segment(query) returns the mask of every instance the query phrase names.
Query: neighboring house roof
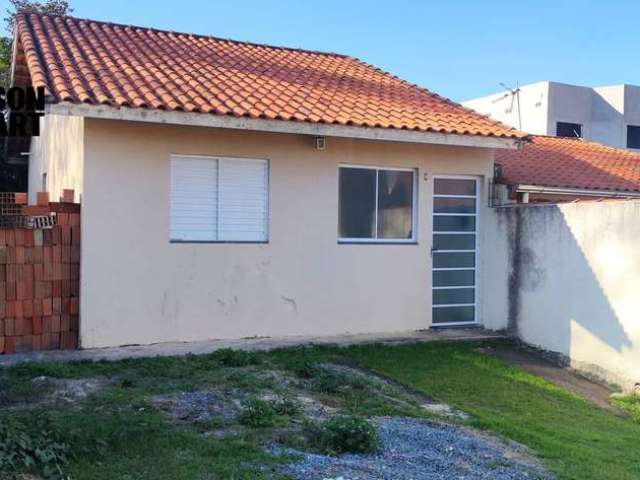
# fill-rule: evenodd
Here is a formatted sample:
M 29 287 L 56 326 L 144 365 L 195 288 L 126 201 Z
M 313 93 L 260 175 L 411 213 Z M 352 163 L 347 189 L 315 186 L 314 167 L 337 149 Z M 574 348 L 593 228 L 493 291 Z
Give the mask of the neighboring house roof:
M 352 57 L 336 54 L 260 45 L 205 36 L 43 14 L 19 14 L 17 18 L 17 33 L 21 47 L 18 56 L 22 58 L 34 86 L 44 86 L 51 101 L 216 114 L 229 116 L 443 133 L 519 139 L 526 135 Z
M 495 162 L 502 166 L 502 182 L 511 185 L 531 185 L 543 187 L 558 187 L 574 189 L 640 192 L 640 155 L 629 151 L 610 147 L 602 144 L 578 138 L 564 138 L 544 136 L 531 136 L 523 149 L 510 151 L 496 150 Z

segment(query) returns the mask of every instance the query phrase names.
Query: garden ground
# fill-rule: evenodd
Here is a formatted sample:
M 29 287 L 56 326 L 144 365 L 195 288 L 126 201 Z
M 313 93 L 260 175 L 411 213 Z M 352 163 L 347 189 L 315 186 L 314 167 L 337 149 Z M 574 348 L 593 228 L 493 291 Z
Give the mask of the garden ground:
M 625 479 L 640 478 L 640 427 L 639 402 L 631 397 L 614 399 L 615 406 L 630 412 L 602 408 L 574 391 L 549 382 L 497 356 L 495 352 L 520 352 L 517 347 L 500 341 L 414 344 L 393 346 L 313 347 L 250 353 L 224 350 L 205 355 L 127 360 L 116 362 L 47 362 L 26 364 L 0 369 L 0 467 L 6 475 L 29 470 L 44 478 L 67 475 L 74 479 L 115 479 L 309 478 L 307 471 L 321 471 L 349 478 L 401 478 L 398 471 L 411 478 L 406 459 L 417 453 L 406 448 L 426 448 L 418 453 L 433 460 L 419 468 L 432 468 L 445 479 L 454 473 L 469 478 L 498 478 Z

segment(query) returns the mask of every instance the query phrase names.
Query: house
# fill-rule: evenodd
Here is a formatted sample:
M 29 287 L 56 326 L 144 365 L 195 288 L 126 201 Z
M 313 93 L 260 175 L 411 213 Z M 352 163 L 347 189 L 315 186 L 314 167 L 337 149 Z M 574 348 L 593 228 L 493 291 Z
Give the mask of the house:
M 617 148 L 640 149 L 640 86 L 626 84 L 597 87 L 588 87 L 544 81 L 519 87 L 513 91 L 501 92 L 464 102 L 464 105 L 497 120 L 532 134 L 565 137 L 579 137 L 602 143 Z
M 13 83 L 46 88 L 47 105 L 40 136 L 32 139 L 30 149 L 29 197 L 32 202 L 38 190 L 48 190 L 55 199 L 65 188 L 76 189 L 82 201 L 82 234 L 80 344 L 85 347 L 227 338 L 416 330 L 438 325 L 483 324 L 490 328 L 505 320 L 484 314 L 483 225 L 496 150 L 517 149 L 526 135 L 354 58 L 343 55 L 272 46 L 66 17 L 33 14 L 17 16 Z
M 640 154 L 611 147 L 579 138 L 564 138 L 534 135 L 529 137 L 527 143 L 522 150 L 496 150 L 497 175 L 495 179 L 497 203 L 561 202 L 586 199 L 623 198 L 640 198 Z

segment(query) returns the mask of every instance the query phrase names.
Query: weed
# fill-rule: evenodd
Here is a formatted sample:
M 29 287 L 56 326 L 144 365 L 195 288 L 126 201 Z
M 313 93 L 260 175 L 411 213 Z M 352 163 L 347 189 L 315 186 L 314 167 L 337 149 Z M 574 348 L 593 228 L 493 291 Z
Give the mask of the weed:
M 274 388 L 275 382 L 273 378 L 267 375 L 260 375 L 248 370 L 243 369 L 241 370 L 235 370 L 231 371 L 226 375 L 225 380 L 235 388 L 239 388 L 251 392 L 256 392 L 265 389 Z
M 128 389 L 132 388 L 136 386 L 136 378 L 132 375 L 126 375 L 119 379 L 118 386 L 123 389 Z
M 58 425 L 54 423 L 48 415 L 39 411 L 28 419 L 24 419 L 9 417 L 0 420 L 0 474 L 33 473 L 40 475 L 46 479 L 54 479 L 63 478 L 65 469 L 71 454 L 71 447 L 64 438 Z
M 634 394 L 624 396 L 616 396 L 611 399 L 611 403 L 615 406 L 626 412 L 630 414 L 633 419 L 638 423 L 640 423 L 640 396 Z
M 274 408 L 272 402 L 254 397 L 250 397 L 243 402 L 243 410 L 238 419 L 239 423 L 250 427 L 261 428 L 270 427 L 276 425 L 278 418 L 278 414 Z
M 278 400 L 275 400 L 271 402 L 273 408 L 278 415 L 283 416 L 287 416 L 292 417 L 297 415 L 302 412 L 302 407 L 300 403 L 296 400 L 288 396 L 286 396 Z
M 303 360 L 291 363 L 288 367 L 294 374 L 300 378 L 305 379 L 311 379 L 318 375 L 322 370 L 317 364 L 318 363 L 312 361 L 303 359 Z
M 363 378 L 333 371 L 325 368 L 318 368 L 316 374 L 311 380 L 311 386 L 313 390 L 323 393 L 332 394 L 344 393 L 350 391 L 367 391 L 371 385 Z
M 338 416 L 312 428 L 312 442 L 322 451 L 327 454 L 336 455 L 343 453 L 370 453 L 375 451 L 378 447 L 378 436 L 376 428 L 371 422 L 361 417 L 351 416 Z
M 316 375 L 311 380 L 311 386 L 313 390 L 323 393 L 335 394 L 345 389 L 345 385 L 344 376 L 325 369 L 318 369 Z

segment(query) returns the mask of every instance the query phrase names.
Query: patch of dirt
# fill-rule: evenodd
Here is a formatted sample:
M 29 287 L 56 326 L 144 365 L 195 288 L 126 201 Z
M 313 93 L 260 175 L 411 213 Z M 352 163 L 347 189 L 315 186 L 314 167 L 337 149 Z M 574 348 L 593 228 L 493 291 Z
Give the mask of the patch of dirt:
M 419 392 L 409 388 L 400 382 L 358 365 L 330 363 L 332 364 L 322 364 L 321 367 L 340 373 L 357 376 L 375 384 L 379 384 L 384 385 L 398 391 L 403 395 L 411 399 L 419 404 L 421 408 L 431 413 L 445 417 L 460 420 L 466 420 L 471 417 L 464 412 L 452 408 L 448 405 L 437 402 L 433 399 Z M 386 396 L 389 400 L 397 402 L 398 400 L 392 397 Z
M 516 365 L 529 373 L 539 376 L 552 383 L 575 393 L 591 401 L 600 407 L 621 416 L 626 416 L 624 412 L 620 411 L 609 403 L 609 398 L 613 391 L 605 386 L 593 382 L 567 368 L 563 368 L 536 354 L 532 351 L 505 346 L 487 347 L 480 349 L 484 353 L 495 356 L 512 364 Z
M 302 406 L 305 416 L 313 420 L 318 421 L 326 420 L 337 414 L 338 409 L 327 405 L 310 396 L 303 394 L 298 394 L 296 398 Z
M 155 395 L 152 399 L 153 404 L 174 420 L 195 423 L 203 423 L 215 420 L 219 421 L 221 425 L 230 425 L 242 411 L 242 402 L 253 394 L 249 392 L 238 389 L 227 391 L 219 389 L 208 389 L 164 395 Z M 295 400 L 299 402 L 306 417 L 315 420 L 326 420 L 337 413 L 337 409 L 326 405 L 307 394 L 299 393 L 290 396 Z M 283 400 L 285 396 L 271 391 L 267 391 L 255 396 L 261 399 L 269 401 Z M 229 432 L 224 428 L 214 430 L 209 433 L 215 436 L 226 436 Z
M 104 378 L 63 379 L 44 376 L 40 376 L 32 379 L 32 384 L 43 391 L 47 392 L 45 401 L 56 401 L 75 402 L 84 400 L 90 396 L 101 391 L 110 382 Z
M 235 395 L 217 390 L 196 390 L 189 392 L 183 392 L 166 395 L 157 395 L 152 398 L 152 403 L 174 420 L 193 422 L 207 422 L 215 419 L 225 423 L 231 423 L 241 410 L 241 402 L 247 394 Z

